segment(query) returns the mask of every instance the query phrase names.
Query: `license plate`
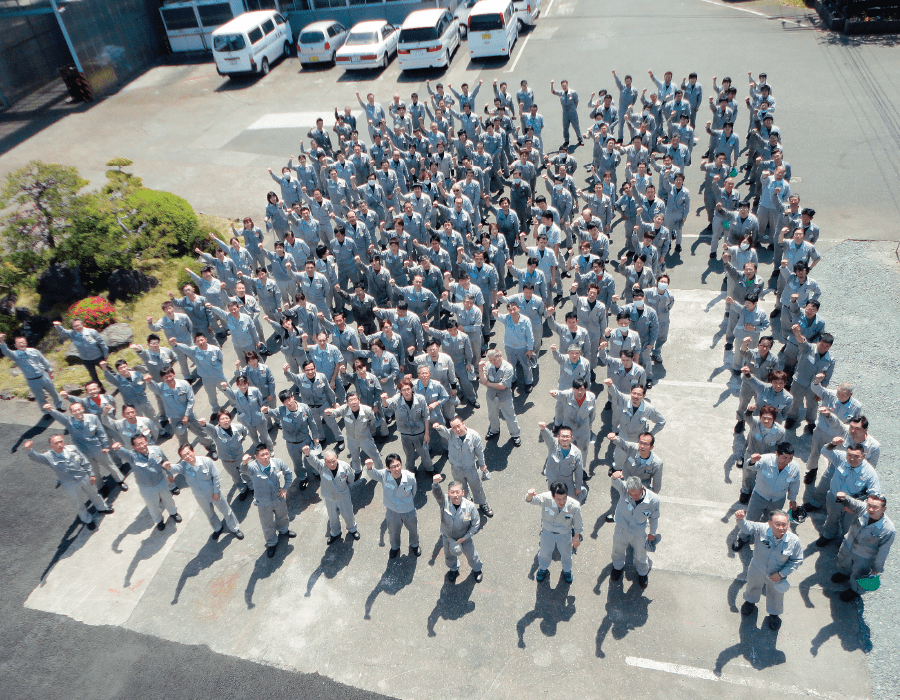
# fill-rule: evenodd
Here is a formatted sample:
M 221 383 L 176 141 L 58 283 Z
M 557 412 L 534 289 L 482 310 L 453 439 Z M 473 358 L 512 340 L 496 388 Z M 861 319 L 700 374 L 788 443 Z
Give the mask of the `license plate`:
M 491 39 L 491 34 L 489 33 L 485 33 L 483 34 L 482 35 L 482 39 L 488 40 Z
M 319 58 L 314 56 L 315 57 L 311 57 L 310 60 L 312 62 L 318 62 L 319 60 Z
M 351 62 L 354 63 L 359 63 L 361 59 L 359 58 L 361 57 L 351 57 Z

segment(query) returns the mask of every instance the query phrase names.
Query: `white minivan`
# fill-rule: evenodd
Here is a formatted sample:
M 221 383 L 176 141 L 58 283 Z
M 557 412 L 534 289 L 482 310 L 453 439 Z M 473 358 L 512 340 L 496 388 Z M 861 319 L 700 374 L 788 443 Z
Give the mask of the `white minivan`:
M 228 75 L 252 73 L 267 74 L 272 63 L 280 57 L 287 58 L 290 54 L 292 42 L 292 31 L 288 22 L 280 13 L 270 10 L 263 10 L 243 13 L 213 32 L 213 54 L 219 75 Z
M 542 2 L 539 0 L 514 0 L 514 6 L 520 22 L 521 22 L 520 29 L 526 25 L 531 26 L 535 24 L 540 12 Z
M 401 27 L 398 44 L 398 63 L 401 70 L 449 66 L 452 57 L 460 43 L 460 31 L 459 22 L 447 9 L 436 8 L 413 11 L 404 21 Z
M 480 0 L 471 10 L 468 17 L 468 39 L 470 58 L 498 57 L 509 56 L 518 36 L 519 20 L 512 0 Z

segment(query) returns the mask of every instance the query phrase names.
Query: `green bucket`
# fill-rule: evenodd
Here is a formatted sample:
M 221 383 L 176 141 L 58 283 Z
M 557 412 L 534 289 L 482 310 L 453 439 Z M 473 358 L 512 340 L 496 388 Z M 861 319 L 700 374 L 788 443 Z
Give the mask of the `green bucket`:
M 880 576 L 877 574 L 857 579 L 858 585 L 865 591 L 869 592 L 877 590 L 880 586 Z

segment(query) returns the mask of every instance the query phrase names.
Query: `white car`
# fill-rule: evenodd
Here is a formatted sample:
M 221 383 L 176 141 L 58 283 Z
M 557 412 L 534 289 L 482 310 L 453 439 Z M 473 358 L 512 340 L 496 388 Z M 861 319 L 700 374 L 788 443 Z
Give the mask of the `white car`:
M 377 67 L 386 67 L 392 55 L 396 55 L 399 35 L 399 29 L 383 20 L 371 20 L 358 23 L 351 28 L 343 45 L 337 52 L 335 56 L 335 64 L 349 70 Z
M 454 14 L 459 23 L 461 35 L 466 37 L 468 28 L 468 17 L 472 9 L 479 0 L 464 0 L 459 5 Z
M 348 33 L 346 28 L 338 22 L 333 20 L 324 20 L 315 22 L 303 28 L 298 36 L 297 45 L 297 53 L 301 66 L 323 62 L 333 62 L 335 58 L 335 53 L 343 44 Z

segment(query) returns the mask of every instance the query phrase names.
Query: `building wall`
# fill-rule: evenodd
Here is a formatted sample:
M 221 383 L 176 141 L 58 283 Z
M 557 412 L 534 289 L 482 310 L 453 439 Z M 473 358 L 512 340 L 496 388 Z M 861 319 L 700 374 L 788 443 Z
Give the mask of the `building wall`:
M 3 19 L 3 29 L 0 33 L 0 93 L 9 105 L 30 92 L 58 77 L 58 68 L 71 61 L 55 16 L 51 14 L 9 18 Z M 18 0 L 18 5 L 26 9 L 34 0 Z M 10 4 L 4 4 L 5 9 L 14 9 Z

